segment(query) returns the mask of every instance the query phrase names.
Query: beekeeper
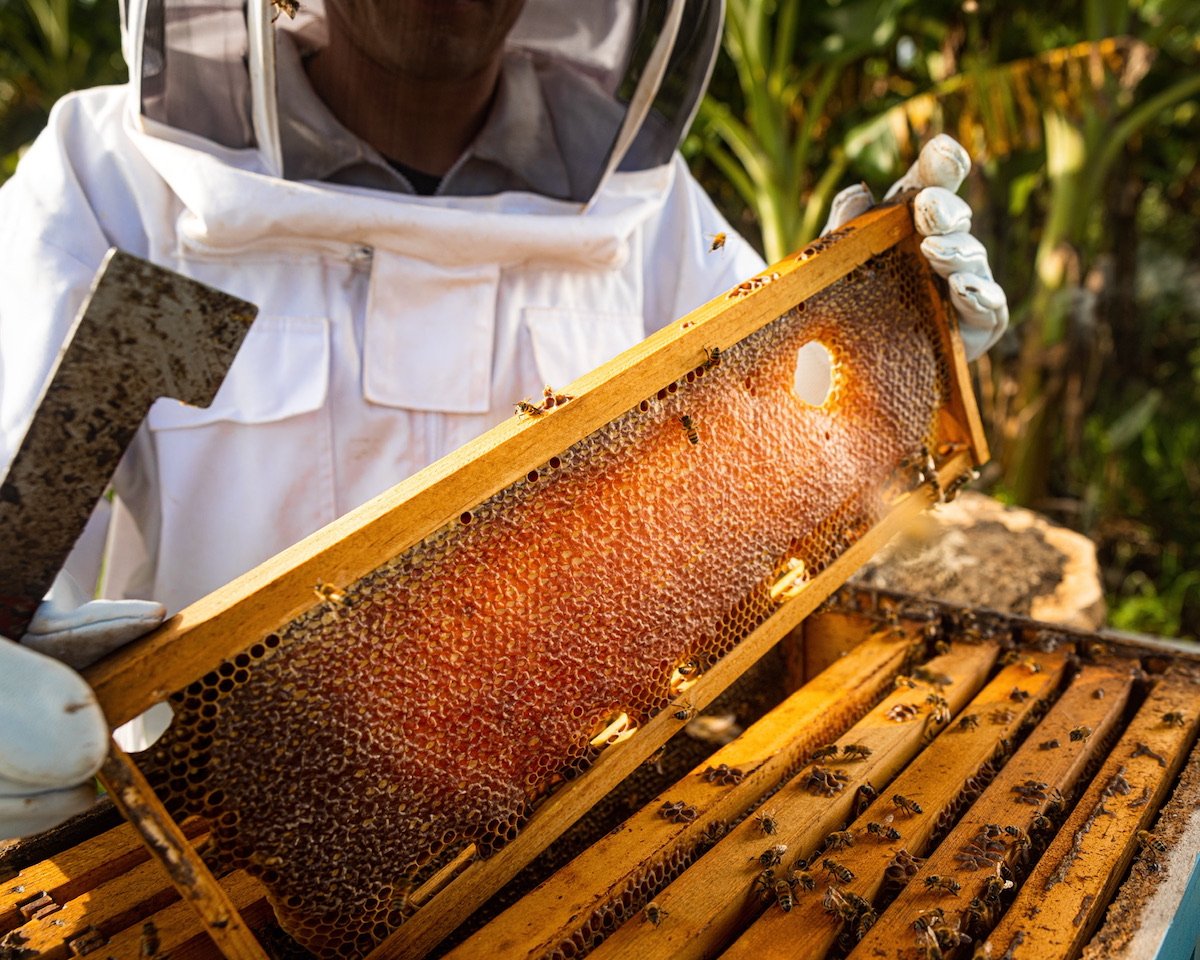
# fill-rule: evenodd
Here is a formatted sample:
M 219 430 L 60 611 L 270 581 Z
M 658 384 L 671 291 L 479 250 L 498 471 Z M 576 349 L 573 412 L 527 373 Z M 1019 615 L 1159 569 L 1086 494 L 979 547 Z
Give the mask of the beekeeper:
M 131 0 L 123 13 L 130 83 L 67 95 L 0 195 L 0 468 L 7 469 L 70 323 L 106 250 L 113 245 L 260 305 L 260 313 L 211 408 L 158 400 L 116 474 L 112 505 L 97 515 L 21 645 L 0 639 L 0 837 L 40 831 L 93 802 L 90 780 L 105 752 L 108 729 L 78 669 L 510 416 L 515 400 L 570 381 L 755 272 L 763 262 L 718 214 L 676 151 L 707 83 L 720 42 L 721 0 L 562 2 L 554 0 L 493 0 L 448 4 L 414 0 L 306 0 L 293 21 L 262 0 Z M 970 209 L 953 195 L 967 171 L 966 153 L 949 138 L 937 138 L 901 184 L 929 186 L 917 206 L 923 231 L 944 236 L 930 255 L 950 283 L 970 353 L 978 356 L 1004 332 L 1008 311 L 979 244 L 969 237 Z M 838 196 L 830 228 L 871 204 L 864 187 Z M 729 237 L 715 252 L 710 236 Z

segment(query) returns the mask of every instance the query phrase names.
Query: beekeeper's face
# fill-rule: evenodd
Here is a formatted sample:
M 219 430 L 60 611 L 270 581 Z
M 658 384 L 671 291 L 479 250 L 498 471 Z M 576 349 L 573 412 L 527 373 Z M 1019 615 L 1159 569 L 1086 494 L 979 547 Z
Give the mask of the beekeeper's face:
M 359 49 L 381 66 L 416 79 L 441 80 L 460 80 L 473 76 L 494 60 L 523 7 L 525 0 L 327 0 L 331 28 L 346 31 Z

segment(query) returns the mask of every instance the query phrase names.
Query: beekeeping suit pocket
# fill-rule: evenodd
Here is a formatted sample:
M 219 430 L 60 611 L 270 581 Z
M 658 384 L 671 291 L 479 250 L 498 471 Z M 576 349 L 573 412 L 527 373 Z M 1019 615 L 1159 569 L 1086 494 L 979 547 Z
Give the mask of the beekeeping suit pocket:
M 377 248 L 374 255 L 363 343 L 363 395 L 371 403 L 414 410 L 453 413 L 485 413 L 490 408 L 494 318 L 501 270 L 496 264 L 442 265 Z

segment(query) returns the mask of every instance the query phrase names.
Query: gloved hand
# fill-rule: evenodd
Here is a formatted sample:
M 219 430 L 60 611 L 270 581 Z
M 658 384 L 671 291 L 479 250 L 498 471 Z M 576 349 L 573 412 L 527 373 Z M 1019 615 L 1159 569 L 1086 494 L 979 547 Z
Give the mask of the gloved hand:
M 970 160 L 964 148 L 949 136 L 939 135 L 926 144 L 907 173 L 888 190 L 885 199 L 902 190 L 921 189 L 914 201 L 913 211 L 916 228 L 925 238 L 920 247 L 934 270 L 948 281 L 951 299 L 959 318 L 962 339 L 968 360 L 977 359 L 997 342 L 1007 327 L 1009 318 L 1007 299 L 1001 287 L 994 282 L 985 248 L 970 232 L 971 210 L 967 203 L 955 195 L 970 169 Z M 865 183 L 845 189 L 835 196 L 823 234 L 834 230 L 869 208 L 875 201 Z
M 161 604 L 144 601 L 82 601 L 81 593 L 67 575 L 60 575 L 46 602 L 41 605 L 20 645 L 0 636 L 0 839 L 38 833 L 89 807 L 96 797 L 91 781 L 106 756 L 110 738 L 108 725 L 90 687 L 72 667 L 82 668 L 161 623 L 166 613 Z

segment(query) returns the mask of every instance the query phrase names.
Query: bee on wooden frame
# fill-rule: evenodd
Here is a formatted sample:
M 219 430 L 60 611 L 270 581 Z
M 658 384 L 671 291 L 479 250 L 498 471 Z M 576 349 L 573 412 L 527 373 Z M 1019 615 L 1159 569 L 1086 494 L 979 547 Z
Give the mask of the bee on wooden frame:
M 721 349 L 715 346 L 710 348 L 708 347 L 703 348 L 706 359 L 703 364 L 703 368 L 707 371 L 720 365 L 721 361 Z
M 1082 742 L 1087 740 L 1090 736 L 1093 729 L 1086 725 L 1081 725 L 1069 731 L 1069 739 L 1073 742 Z
M 923 813 L 923 809 L 917 802 L 901 794 L 897 793 L 892 798 L 895 806 L 900 809 L 911 815 L 917 815 Z
M 772 811 L 764 811 L 759 813 L 755 816 L 755 820 L 759 825 L 765 835 L 772 836 L 777 833 L 778 825 L 775 819 Z
M 952 877 L 939 875 L 935 874 L 931 874 L 925 878 L 924 882 L 927 889 L 940 889 L 950 893 L 954 896 L 958 896 L 961 889 L 961 884 Z
M 656 903 L 652 902 L 646 905 L 643 917 L 645 921 L 649 921 L 654 927 L 658 927 L 664 918 L 669 917 L 669 912 L 660 908 Z
M 829 850 L 835 850 L 847 848 L 854 845 L 854 840 L 852 832 L 848 830 L 831 832 L 825 839 L 825 848 Z
M 314 592 L 320 601 L 340 606 L 351 606 L 346 594 L 347 593 L 332 585 L 319 580 L 314 588 Z
M 864 760 L 872 754 L 872 750 L 864 744 L 858 743 L 851 743 L 843 746 L 842 750 L 843 758 L 848 761 L 859 761 Z
M 848 867 L 832 858 L 824 858 L 822 862 L 823 868 L 831 875 L 840 882 L 845 883 L 849 883 L 854 880 L 855 875 Z
M 1168 726 L 1181 728 L 1186 726 L 1187 722 L 1185 715 L 1180 711 L 1170 711 L 1162 714 L 1162 722 Z
M 779 865 L 788 848 L 786 844 L 776 844 L 756 856 L 748 858 L 752 861 L 756 861 L 764 867 L 770 868 Z
M 882 840 L 895 841 L 902 839 L 901 833 L 889 824 L 883 824 L 876 822 L 868 822 L 866 830 L 871 834 Z
M 545 412 L 542 407 L 535 405 L 526 398 L 516 402 L 514 406 L 514 415 L 532 418 L 542 415 Z

